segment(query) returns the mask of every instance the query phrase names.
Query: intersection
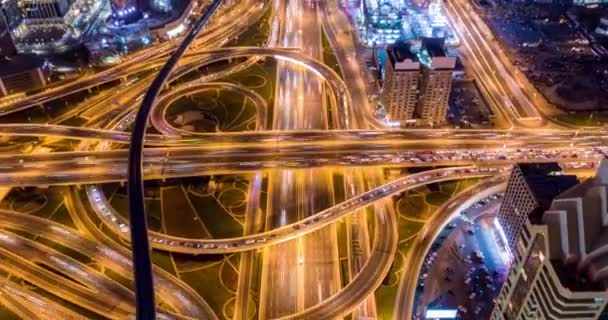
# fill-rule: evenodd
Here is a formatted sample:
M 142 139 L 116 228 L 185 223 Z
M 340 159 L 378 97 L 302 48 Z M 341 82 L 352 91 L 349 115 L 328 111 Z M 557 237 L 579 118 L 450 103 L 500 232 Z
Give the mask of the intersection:
M 87 256 L 129 280 L 133 280 L 131 252 L 119 243 L 130 244 L 131 223 L 110 202 L 101 184 L 128 182 L 135 162 L 128 156 L 136 138 L 141 138 L 141 178 L 137 183 L 195 177 L 239 174 L 251 178 L 242 237 L 186 238 L 148 229 L 147 236 L 151 249 L 169 254 L 197 255 L 240 255 L 238 287 L 236 291 L 234 319 L 246 319 L 254 300 L 249 295 L 254 277 L 261 282 L 257 312 L 262 319 L 333 319 L 355 314 L 376 319 L 378 312 L 374 295 L 392 266 L 399 242 L 398 224 L 392 198 L 404 192 L 447 181 L 479 179 L 475 187 L 454 197 L 425 225 L 408 255 L 394 303 L 394 319 L 411 319 L 414 286 L 422 260 L 437 231 L 444 226 L 455 209 L 496 188 L 515 162 L 558 162 L 566 168 L 590 168 L 606 155 L 608 136 L 602 129 L 566 127 L 551 120 L 545 101 L 540 101 L 531 85 L 513 74 L 502 56 L 495 56 L 494 46 L 463 1 L 445 1 L 446 15 L 465 45 L 460 49 L 467 65 L 484 84 L 483 91 L 498 117 L 496 129 L 391 128 L 376 115 L 368 98 L 371 87 L 356 59 L 356 33 L 337 1 L 246 0 L 220 7 L 178 62 L 150 106 L 149 130 L 140 136 L 130 135 L 142 100 L 167 57 L 172 57 L 183 38 L 171 40 L 137 52 L 119 66 L 87 73 L 29 95 L 0 98 L 0 116 L 19 114 L 36 106 L 114 81 L 123 83 L 115 93 L 91 99 L 45 123 L 1 123 L 0 130 L 7 150 L 0 153 L 0 186 L 12 188 L 33 186 L 66 188 L 65 202 L 76 225 L 71 228 L 50 220 L 10 210 L 1 209 L 0 244 L 1 268 L 83 309 L 120 320 L 135 315 L 135 294 L 127 287 L 64 254 L 58 253 L 11 230 L 38 235 Z M 214 90 L 241 96 L 255 108 L 255 127 L 243 132 L 206 132 L 178 127 L 168 119 L 171 107 L 178 99 Z M 164 319 L 219 319 L 223 317 L 181 279 L 152 264 L 157 299 L 162 303 L 155 316 Z M 0 285 L 2 305 L 27 318 L 31 310 L 51 309 L 54 315 L 79 318 L 72 310 L 9 282 Z M 277 64 L 271 103 L 256 90 L 225 78 L 272 59 Z M 226 46 L 267 14 L 270 28 L 266 41 L 258 46 Z M 339 227 L 343 222 L 347 229 L 349 282 L 342 284 L 341 275 L 344 269 L 338 256 Z M 190 73 L 229 59 L 227 67 L 176 85 Z M 339 73 L 323 62 L 323 37 L 339 61 Z M 383 169 L 428 168 L 387 181 Z M 30 261 L 38 261 L 63 274 L 74 274 L 69 285 L 60 285 L 63 278 Z M 82 126 L 64 124 L 64 120 L 88 111 L 90 115 Z M 42 151 L 57 142 L 69 141 L 69 148 Z M 266 215 L 261 214 L 260 194 L 265 193 Z M 344 176 L 340 186 L 333 185 L 336 172 Z M 343 201 L 337 201 L 337 189 L 345 189 Z M 260 264 L 259 276 L 252 275 L 254 264 Z M 125 80 L 133 75 L 142 75 L 127 84 Z M 366 218 L 367 209 L 374 212 L 372 219 Z M 87 210 L 94 220 L 82 217 Z M 253 260 L 257 252 L 261 261 Z

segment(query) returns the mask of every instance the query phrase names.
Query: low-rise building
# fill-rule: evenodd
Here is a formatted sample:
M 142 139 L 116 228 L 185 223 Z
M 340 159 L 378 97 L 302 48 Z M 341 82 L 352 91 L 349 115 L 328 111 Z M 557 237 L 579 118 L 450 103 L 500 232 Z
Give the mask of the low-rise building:
M 39 57 L 31 56 L 18 55 L 7 59 L 0 60 L 0 95 L 4 96 L 7 95 L 35 90 L 43 87 L 48 83 L 49 70 L 45 61 Z

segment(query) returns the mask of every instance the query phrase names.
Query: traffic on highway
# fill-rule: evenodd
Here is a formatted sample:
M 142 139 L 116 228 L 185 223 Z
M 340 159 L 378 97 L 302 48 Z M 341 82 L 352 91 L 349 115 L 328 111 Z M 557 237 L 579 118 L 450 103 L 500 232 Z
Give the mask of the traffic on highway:
M 87 68 L 75 77 L 53 82 L 39 91 L 0 96 L 0 250 L 0 308 L 25 319 L 87 319 L 99 316 L 111 319 L 333 319 L 347 317 L 362 319 L 412 319 L 417 285 L 427 252 L 449 220 L 474 203 L 504 189 L 505 180 L 515 163 L 557 162 L 564 169 L 582 173 L 595 167 L 608 153 L 608 133 L 600 128 L 579 128 L 552 121 L 549 105 L 521 74 L 513 74 L 510 61 L 465 0 L 441 1 L 447 20 L 462 44 L 457 53 L 497 117 L 495 128 L 467 129 L 451 126 L 396 126 L 377 114 L 382 89 L 378 76 L 362 63 L 378 49 L 363 45 L 352 1 L 330 0 L 216 0 L 197 2 L 179 34 L 124 55 L 119 64 L 103 68 Z M 470 188 L 457 189 L 443 203 L 429 205 L 428 197 L 415 204 L 399 202 L 403 195 L 420 195 L 459 181 L 471 182 Z M 412 219 L 421 229 L 404 238 L 410 227 L 405 226 L 403 212 L 428 206 L 430 219 Z M 200 234 L 168 232 L 171 217 L 180 227 L 201 226 Z M 383 302 L 376 293 L 391 281 L 395 292 Z M 59 101 L 66 104 L 51 113 L 43 105 Z M 177 190 L 185 195 L 181 204 L 166 193 Z M 205 213 L 181 220 L 180 215 L 189 210 Z M 76 94 L 87 98 L 71 105 L 66 99 Z M 32 190 L 45 195 L 25 203 Z M 222 285 L 219 295 L 205 286 Z M 46 206 L 57 206 L 48 214 L 38 210 Z M 242 129 L 232 131 L 226 123 Z

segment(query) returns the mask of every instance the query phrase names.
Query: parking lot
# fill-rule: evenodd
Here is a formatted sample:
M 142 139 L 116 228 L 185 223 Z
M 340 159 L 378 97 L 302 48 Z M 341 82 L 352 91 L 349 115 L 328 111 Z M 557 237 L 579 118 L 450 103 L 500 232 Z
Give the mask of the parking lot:
M 437 308 L 459 309 L 458 319 L 487 319 L 493 307 L 493 300 L 498 294 L 508 271 L 508 262 L 498 242 L 494 220 L 500 205 L 501 195 L 497 194 L 485 199 L 469 207 L 442 230 L 425 259 L 418 283 L 415 308 L 417 316 L 422 316 L 427 308 L 439 309 Z

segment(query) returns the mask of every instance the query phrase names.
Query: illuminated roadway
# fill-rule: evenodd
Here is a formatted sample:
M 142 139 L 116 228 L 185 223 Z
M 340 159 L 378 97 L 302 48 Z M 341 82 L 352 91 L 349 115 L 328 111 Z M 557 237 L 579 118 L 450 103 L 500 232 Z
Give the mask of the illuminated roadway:
M 120 275 L 128 279 L 132 278 L 130 255 L 122 253 L 84 237 L 75 230 L 58 223 L 27 214 L 5 210 L 0 210 L 0 217 L 3 222 L 3 228 L 9 228 L 48 239 L 74 250 L 93 259 L 98 263 L 110 269 Z M 162 301 L 184 316 L 196 319 L 217 319 L 207 304 L 193 291 L 167 272 L 155 267 L 155 278 L 159 296 Z M 69 299 L 78 305 L 89 306 L 93 309 L 98 307 L 90 302 L 94 302 L 109 309 L 113 308 L 101 299 L 105 298 L 96 294 L 91 297 L 92 301 L 81 301 L 80 294 Z M 65 279 L 60 277 L 61 283 L 55 289 L 52 285 L 48 290 L 72 290 L 75 286 L 67 285 Z M 16 236 L 6 235 L 1 238 L 3 246 L 12 244 L 9 240 L 17 241 Z M 64 265 L 73 269 L 78 263 L 61 259 L 56 261 L 67 261 Z M 90 286 L 92 290 L 103 288 L 102 283 Z M 39 270 L 29 274 L 33 276 L 44 273 Z M 65 273 L 73 277 L 73 270 Z M 46 259 L 40 259 L 40 263 L 47 263 Z M 21 252 L 17 252 L 18 257 L 23 254 Z M 131 314 L 134 309 L 131 304 Z M 88 272 L 94 276 L 94 272 Z M 127 302 L 134 300 L 130 298 Z M 109 315 L 111 313 L 101 313 Z
M 508 86 L 511 90 L 515 98 L 519 103 L 519 108 L 523 110 L 522 113 L 527 113 L 534 117 L 540 117 L 552 122 L 545 125 L 555 127 L 572 126 L 560 122 L 556 122 L 552 117 L 560 111 L 546 100 L 543 94 L 540 93 L 522 71 L 511 62 L 486 24 L 477 13 L 476 10 L 471 10 L 471 5 L 467 2 L 458 0 L 446 3 L 446 8 L 451 17 L 456 18 L 463 24 L 467 31 L 464 35 L 467 41 L 474 42 L 479 50 L 484 50 L 487 56 L 496 67 L 494 70 L 499 72 L 500 77 Z
M 264 247 L 291 240 L 320 229 L 344 216 L 390 196 L 428 184 L 444 181 L 490 176 L 507 172 L 511 168 L 507 166 L 499 166 L 486 168 L 468 167 L 440 169 L 409 175 L 373 189 L 313 215 L 300 221 L 275 229 L 254 235 L 228 239 L 188 239 L 159 234 L 151 234 L 151 242 L 154 248 L 170 251 L 188 253 L 218 253 L 239 252 Z M 359 304 L 351 301 L 361 301 L 382 282 L 384 272 L 388 271 L 393 252 L 389 249 L 396 240 L 396 235 L 392 234 L 393 230 L 384 230 L 385 222 L 379 220 L 377 224 L 375 240 L 383 237 L 387 241 L 380 242 L 376 240 L 369 259 L 361 270 L 346 287 L 333 296 L 312 308 L 306 310 L 300 315 L 290 315 L 285 318 L 315 319 L 320 318 L 331 318 L 346 314 Z M 120 217 L 102 197 L 101 190 L 97 189 L 88 190 L 93 193 L 93 201 L 100 199 L 98 204 L 93 203 L 93 207 L 97 209 L 101 219 L 110 228 L 126 239 L 128 238 L 128 228 Z M 386 219 L 395 219 L 393 215 L 386 215 Z
M 151 241 L 154 248 L 175 252 L 198 254 L 209 254 L 239 252 L 261 248 L 270 245 L 281 243 L 315 231 L 355 211 L 363 208 L 381 199 L 428 184 L 461 179 L 485 177 L 508 172 L 511 167 L 503 165 L 490 167 L 464 167 L 437 169 L 405 176 L 370 190 L 296 222 L 274 229 L 252 235 L 226 239 L 188 239 L 151 232 Z M 128 240 L 128 229 L 126 220 L 119 215 L 109 204 L 99 187 L 93 187 L 88 190 L 93 208 L 105 224 L 122 237 Z
M 146 149 L 144 166 L 146 179 L 153 179 L 188 176 L 190 174 L 216 174 L 230 172 L 249 172 L 257 170 L 279 168 L 297 168 L 343 166 L 413 166 L 509 164 L 515 162 L 546 162 L 550 161 L 587 162 L 597 160 L 603 156 L 604 148 L 539 146 L 535 144 L 504 148 L 494 145 L 473 145 L 447 148 L 435 146 L 433 151 L 411 148 L 407 146 L 393 147 L 380 144 L 370 144 L 369 146 L 352 148 L 348 145 L 335 145 L 318 148 L 306 147 L 302 149 L 286 147 L 268 150 L 264 147 L 243 147 L 236 150 L 215 151 L 211 149 L 194 147 L 184 148 L 162 148 Z M 96 151 L 66 152 L 55 152 L 47 154 L 26 154 L 0 155 L 0 185 L 38 185 L 96 183 L 125 180 L 126 150 Z
M 167 147 L 146 150 L 146 178 L 161 178 L 218 172 L 258 171 L 265 169 L 340 166 L 359 166 L 460 165 L 474 163 L 486 166 L 439 169 L 408 176 L 386 184 L 375 174 L 370 174 L 370 181 L 379 186 L 327 209 L 317 212 L 311 207 L 310 216 L 275 229 L 231 239 L 184 239 L 151 232 L 152 247 L 162 250 L 198 254 L 238 252 L 262 248 L 271 249 L 332 224 L 338 219 L 373 204 L 377 211 L 374 243 L 367 260 L 344 288 L 317 302 L 298 307 L 299 312 L 282 314 L 289 319 L 317 319 L 343 316 L 358 306 L 379 286 L 391 263 L 397 239 L 394 216 L 382 210 L 389 196 L 427 184 L 456 179 L 488 176 L 506 172 L 507 164 L 517 161 L 564 161 L 589 162 L 602 156 L 595 149 L 604 146 L 606 138 L 600 131 L 547 130 L 538 133 L 531 130 L 346 130 L 342 128 L 363 128 L 373 125 L 369 108 L 358 106 L 354 109 L 349 97 L 364 96 L 364 90 L 352 90 L 350 82 L 347 87 L 333 71 L 320 62 L 292 49 L 242 48 L 226 48 L 210 50 L 202 47 L 185 56 L 180 74 L 213 62 L 234 57 L 249 57 L 248 62 L 233 68 L 230 72 L 243 68 L 261 56 L 277 57 L 288 70 L 285 80 L 294 79 L 293 85 L 287 80 L 278 107 L 294 111 L 295 119 L 284 113 L 286 126 L 275 125 L 281 130 L 304 125 L 303 129 L 326 128 L 317 116 L 307 118 L 304 110 L 321 106 L 325 99 L 314 100 L 319 91 L 311 86 L 319 79 L 302 77 L 301 67 L 325 80 L 331 89 L 330 99 L 337 107 L 336 127 L 343 130 L 270 131 L 212 134 L 181 131 L 168 125 L 165 117 L 166 106 L 179 97 L 218 85 L 248 97 L 258 108 L 258 120 L 265 108 L 259 96 L 230 84 L 194 82 L 177 88 L 165 95 L 165 106 L 154 110 L 159 113 L 153 120 L 163 133 L 177 134 L 182 136 L 147 135 L 147 144 Z M 41 136 L 105 141 L 97 145 L 99 151 L 86 151 L 1 155 L 0 182 L 11 186 L 22 185 L 75 184 L 125 180 L 126 151 L 103 150 L 113 142 L 128 143 L 131 134 L 121 131 L 48 125 L 14 125 L 0 125 L 0 133 L 7 135 Z M 31 260 L 40 259 L 59 268 L 79 269 L 80 280 L 103 291 L 98 298 L 79 291 L 72 297 L 77 303 L 102 314 L 116 312 L 122 317 L 132 313 L 132 306 L 119 301 L 132 301 L 129 291 L 60 256 L 53 259 L 54 253 L 36 243 L 5 231 L 0 231 L 0 253 L 12 267 L 38 275 L 38 284 L 61 295 L 56 278 L 29 264 Z M 59 237 L 53 240 L 97 258 L 100 254 L 92 249 L 79 247 L 88 241 L 99 251 L 99 245 L 87 239 L 68 240 L 70 231 L 58 231 L 61 227 L 41 219 L 12 212 L 0 211 L 0 217 L 12 228 L 51 237 L 54 231 Z M 510 91 L 516 91 L 512 80 L 489 71 L 495 62 L 482 57 L 486 46 L 477 35 L 468 49 L 483 52 L 473 54 L 480 78 L 487 77 L 495 105 L 500 105 L 502 97 Z M 91 186 L 86 189 L 93 206 L 101 220 L 124 239 L 128 239 L 128 225 L 109 205 L 99 187 Z M 513 124 L 538 125 L 537 117 L 516 92 L 516 106 L 501 108 Z M 8 113 L 71 93 L 70 83 L 44 93 L 44 97 L 33 95 L 0 110 Z M 331 16 L 336 7 L 324 8 L 324 26 L 331 42 L 345 43 L 336 24 L 344 18 Z M 198 319 L 215 317 L 199 299 L 199 306 L 179 310 L 180 296 L 166 302 L 180 313 Z M 139 60 L 171 51 L 176 42 L 168 43 L 137 56 Z M 103 71 L 92 77 L 86 75 L 75 83 L 81 86 L 106 81 Z M 124 97 L 128 100 L 139 98 L 148 80 L 140 80 L 133 84 L 138 90 Z M 410 258 L 414 267 L 426 250 L 423 243 L 416 247 Z M 338 51 L 343 74 L 355 74 L 356 69 L 344 68 L 345 53 Z M 437 230 L 446 220 L 434 221 L 423 230 Z M 124 116 L 134 109 L 115 99 Z M 28 251 L 18 259 L 5 255 L 7 250 L 17 253 Z M 286 171 L 288 180 L 302 173 L 298 170 Z M 158 291 L 172 292 L 162 280 Z M 131 267 L 128 262 L 120 267 L 127 276 Z M 126 73 L 143 68 L 126 64 Z M 97 105 L 105 114 L 101 99 L 87 107 Z M 114 127 L 120 130 L 129 127 L 125 122 Z M 306 104 L 297 97 L 306 91 Z M 52 232 L 37 223 L 47 223 Z M 309 27 L 320 24 L 313 18 Z M 298 9 L 286 9 L 296 16 Z M 259 14 L 260 10 L 249 10 L 250 14 Z M 78 113 L 70 110 L 64 117 Z M 301 39 L 293 29 L 295 39 Z M 467 30 L 475 29 L 467 23 Z M 85 142 L 82 146 L 96 146 Z M 112 113 L 103 115 L 111 119 Z M 413 148 L 406 145 L 421 144 Z M 75 290 L 71 286 L 63 290 Z
M 177 44 L 181 41 L 181 36 L 158 45 L 138 51 L 124 60 L 118 65 L 96 73 L 84 75 L 74 80 L 66 81 L 57 85 L 46 88 L 41 92 L 25 96 L 19 96 L 11 95 L 0 99 L 0 116 L 20 111 L 80 91 L 112 81 L 124 78 L 132 73 L 138 73 L 144 70 L 157 68 L 162 65 L 162 61 L 150 61 L 150 59 L 162 57 L 175 49 Z M 220 45 L 237 35 L 251 25 L 265 10 L 265 2 L 250 0 L 245 0 L 241 5 L 230 7 L 223 18 L 217 19 L 217 26 L 209 28 L 208 32 L 195 41 L 194 48 L 202 44 L 208 45 L 210 43 Z
M 544 124 L 544 120 L 520 86 L 506 70 L 506 66 L 497 58 L 496 47 L 491 48 L 488 44 L 486 38 L 469 19 L 468 13 L 461 14 L 471 9 L 463 9 L 460 1 L 445 1 L 443 6 L 449 21 L 462 43 L 461 49 L 466 57 L 465 63 L 468 62 L 477 76 L 479 84 L 484 88 L 489 98 L 490 104 L 494 106 L 494 111 L 500 111 L 507 119 L 511 126 L 538 127 Z
M 152 134 L 146 135 L 146 145 L 181 145 L 234 144 L 255 143 L 264 144 L 271 142 L 286 143 L 326 142 L 331 143 L 359 143 L 364 144 L 376 141 L 383 141 L 403 144 L 422 139 L 428 140 L 433 139 L 457 142 L 471 140 L 504 142 L 508 144 L 514 141 L 536 141 L 540 143 L 552 141 L 564 145 L 580 142 L 590 142 L 605 143 L 608 139 L 608 134 L 600 131 L 594 131 L 567 129 L 545 129 L 536 131 L 528 129 L 502 130 L 498 129 L 388 129 L 366 130 L 310 130 L 273 131 L 263 130 L 252 132 L 193 133 L 187 136 L 171 136 Z M 106 140 L 117 143 L 128 143 L 130 136 L 129 132 L 82 127 L 25 123 L 23 124 L 0 124 L 0 134 L 14 136 L 41 136 L 76 139 Z M 161 123 L 158 128 L 165 128 L 164 119 Z M 257 101 L 257 95 L 251 97 Z M 166 130 L 175 130 L 168 127 Z
M 259 314 L 260 319 L 280 317 L 295 313 L 321 301 L 338 290 L 340 285 L 338 263 L 332 251 L 337 249 L 335 227 L 331 226 L 300 239 L 275 246 L 264 250 L 262 263 Z M 327 129 L 328 125 L 325 98 L 322 88 L 323 84 L 317 76 L 319 70 L 312 68 L 303 69 L 299 63 L 278 60 L 274 103 L 273 129 L 282 130 L 305 129 Z M 333 196 L 328 172 L 322 169 L 301 170 L 273 170 L 268 173 L 268 201 L 266 213 L 266 228 L 278 227 L 305 217 L 331 205 Z M 318 59 L 321 57 L 321 43 L 320 25 L 314 2 L 306 1 L 275 1 L 279 15 L 280 45 L 284 47 L 296 48 L 303 57 Z M 343 88 L 331 90 L 339 95 L 339 100 L 345 95 L 346 89 L 339 77 L 329 81 L 332 88 L 337 88 L 330 83 L 338 83 Z M 351 105 L 349 100 L 340 105 Z M 331 100 L 337 96 L 332 93 Z
M 87 318 L 39 294 L 27 289 L 21 285 L 4 280 L 0 282 L 0 303 L 18 316 L 24 319 L 38 319 L 45 318 L 50 319 L 59 317 L 63 319 L 82 320 Z

